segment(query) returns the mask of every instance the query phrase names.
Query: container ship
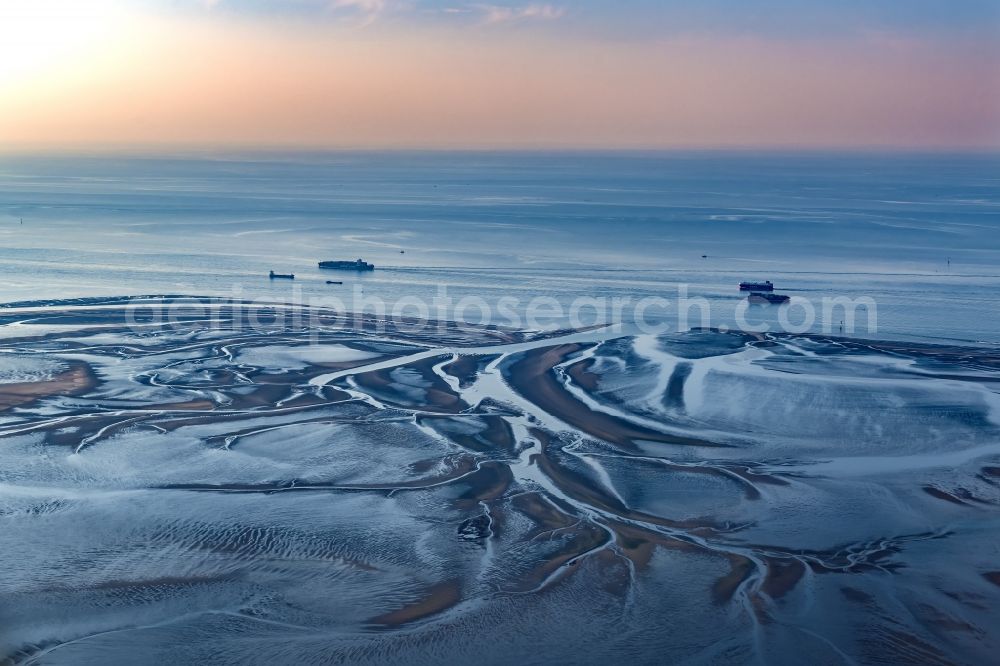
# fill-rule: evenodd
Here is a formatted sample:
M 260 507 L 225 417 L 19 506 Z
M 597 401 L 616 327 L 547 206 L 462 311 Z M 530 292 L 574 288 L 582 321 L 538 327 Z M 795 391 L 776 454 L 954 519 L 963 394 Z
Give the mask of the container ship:
M 376 268 L 373 264 L 366 262 L 359 258 L 355 261 L 322 261 L 318 263 L 319 268 L 325 269 L 364 271 L 372 271 Z
M 765 292 L 769 292 L 773 291 L 774 287 L 771 281 L 757 282 L 745 281 L 739 283 L 739 287 L 740 291 Z

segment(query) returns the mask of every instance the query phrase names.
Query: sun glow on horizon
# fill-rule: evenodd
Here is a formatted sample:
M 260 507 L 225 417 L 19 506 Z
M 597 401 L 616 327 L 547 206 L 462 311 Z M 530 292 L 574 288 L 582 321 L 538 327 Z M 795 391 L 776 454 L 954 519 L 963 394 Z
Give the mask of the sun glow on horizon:
M 0 91 L 36 83 L 43 77 L 57 76 L 69 66 L 80 64 L 101 56 L 112 47 L 117 36 L 121 34 L 130 14 L 121 2 L 114 0 L 90 0 L 83 2 L 76 0 L 0 0 L 0 78 Z

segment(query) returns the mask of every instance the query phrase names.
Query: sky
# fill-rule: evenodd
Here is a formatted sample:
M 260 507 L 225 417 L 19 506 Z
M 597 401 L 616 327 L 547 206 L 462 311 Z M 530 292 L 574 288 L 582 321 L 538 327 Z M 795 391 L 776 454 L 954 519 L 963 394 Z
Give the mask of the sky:
M 1000 147 L 1000 0 L 554 0 L 550 2 L 439 0 L 0 0 L 0 148 L 252 147 L 327 148 L 805 148 L 994 149 Z

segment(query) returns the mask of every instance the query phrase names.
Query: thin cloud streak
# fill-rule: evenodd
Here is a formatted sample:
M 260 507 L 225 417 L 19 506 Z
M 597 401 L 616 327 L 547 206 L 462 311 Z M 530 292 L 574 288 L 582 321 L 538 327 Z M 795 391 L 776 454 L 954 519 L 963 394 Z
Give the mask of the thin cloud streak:
M 380 18 L 389 8 L 389 2 L 386 0 L 333 0 L 330 6 L 334 11 L 345 10 L 351 11 L 361 16 L 361 22 L 359 27 L 366 27 L 372 24 Z
M 494 5 L 475 5 L 484 15 L 482 23 L 486 25 L 493 25 L 530 20 L 553 20 L 561 18 L 566 15 L 566 8 L 547 4 L 533 4 L 517 7 Z

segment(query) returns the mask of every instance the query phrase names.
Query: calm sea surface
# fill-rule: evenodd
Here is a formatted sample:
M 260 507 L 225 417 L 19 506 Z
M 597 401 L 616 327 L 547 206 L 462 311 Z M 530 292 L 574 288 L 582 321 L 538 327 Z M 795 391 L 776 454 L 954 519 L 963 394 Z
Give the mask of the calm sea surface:
M 357 310 L 384 303 L 388 312 L 403 299 L 430 304 L 435 297 L 483 299 L 492 309 L 501 297 L 515 298 L 521 315 L 533 297 L 553 297 L 566 312 L 576 298 L 668 298 L 672 305 L 645 307 L 642 318 L 676 325 L 678 288 L 711 304 L 711 325 L 735 325 L 738 280 L 771 279 L 783 293 L 807 299 L 817 307 L 812 330 L 838 330 L 841 315 L 822 316 L 823 297 L 872 298 L 877 305 L 877 331 L 860 314 L 856 336 L 1000 343 L 1000 155 L 671 153 L 638 154 L 413 153 L 203 154 L 180 156 L 7 155 L 0 158 L 0 303 L 66 298 L 151 294 L 219 295 L 282 301 L 328 302 Z M 363 275 L 319 271 L 317 260 L 359 258 L 374 262 L 379 270 Z M 775 323 L 779 309 L 751 310 L 747 320 Z M 470 305 L 444 316 L 478 320 L 482 308 Z M 270 269 L 297 275 L 294 283 L 266 279 Z M 799 328 L 811 323 L 801 308 L 787 317 Z M 557 312 L 543 326 L 570 323 Z M 624 320 L 637 317 L 634 306 L 624 308 Z M 510 323 L 491 311 L 494 323 Z M 412 304 L 406 314 L 424 314 Z

